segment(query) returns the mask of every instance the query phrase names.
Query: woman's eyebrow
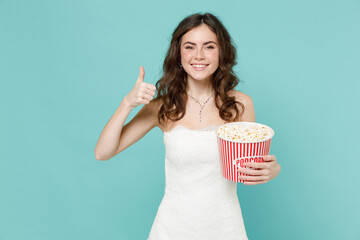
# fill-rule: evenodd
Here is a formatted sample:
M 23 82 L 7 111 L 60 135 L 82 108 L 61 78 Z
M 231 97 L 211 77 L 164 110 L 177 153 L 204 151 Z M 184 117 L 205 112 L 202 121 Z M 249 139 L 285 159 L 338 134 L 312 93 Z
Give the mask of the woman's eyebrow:
M 183 45 L 187 44 L 196 45 L 195 43 L 188 41 L 183 44 Z
M 208 41 L 204 43 L 204 45 L 212 43 L 216 45 L 218 44 L 213 41 Z
M 204 43 L 204 45 L 212 43 L 216 45 L 218 45 L 213 41 L 208 41 Z M 183 44 L 183 45 L 187 44 L 196 45 L 195 43 L 188 41 Z

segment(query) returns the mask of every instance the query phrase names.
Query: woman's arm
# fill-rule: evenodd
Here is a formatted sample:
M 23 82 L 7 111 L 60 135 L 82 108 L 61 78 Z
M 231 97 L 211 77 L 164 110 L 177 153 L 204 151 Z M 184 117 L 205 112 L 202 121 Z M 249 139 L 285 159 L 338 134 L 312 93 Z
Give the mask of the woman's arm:
M 144 69 L 140 66 L 140 74 L 133 89 L 125 96 L 120 105 L 108 122 L 102 131 L 95 147 L 95 158 L 98 160 L 107 160 L 113 157 L 143 137 L 148 132 L 157 125 L 157 104 L 151 100 L 155 94 L 156 87 L 151 84 L 143 82 L 144 76 Z M 145 104 L 131 121 L 124 126 L 123 126 L 131 110 L 141 104 Z
M 244 184 L 247 185 L 255 185 L 265 183 L 271 180 L 276 177 L 279 173 L 282 167 L 278 163 L 275 155 L 264 155 L 264 162 L 262 163 L 248 162 L 243 164 L 248 168 L 239 168 L 238 171 L 244 174 L 248 174 L 250 176 L 241 176 L 241 179 L 245 181 Z M 255 122 L 255 113 L 253 103 L 251 97 L 243 93 L 238 91 L 234 91 L 235 96 L 237 101 L 241 101 L 245 106 L 245 110 L 240 119 L 240 121 L 251 122 Z M 249 169 L 250 166 L 253 169 Z

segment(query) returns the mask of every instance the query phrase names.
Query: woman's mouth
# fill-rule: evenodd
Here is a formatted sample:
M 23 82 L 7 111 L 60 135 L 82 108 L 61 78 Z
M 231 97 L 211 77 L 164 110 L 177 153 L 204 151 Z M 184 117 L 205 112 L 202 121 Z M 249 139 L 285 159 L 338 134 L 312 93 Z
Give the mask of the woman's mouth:
M 191 65 L 195 70 L 200 71 L 204 70 L 209 64 L 191 64 Z

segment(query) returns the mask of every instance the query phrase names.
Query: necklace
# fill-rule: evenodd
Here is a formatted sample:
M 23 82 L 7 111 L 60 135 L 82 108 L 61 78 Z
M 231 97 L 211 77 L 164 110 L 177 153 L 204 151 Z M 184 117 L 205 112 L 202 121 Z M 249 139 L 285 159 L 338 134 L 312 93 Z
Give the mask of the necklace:
M 205 105 L 209 100 L 212 96 L 212 95 L 202 104 L 195 98 L 189 93 L 187 93 L 188 95 L 200 105 L 200 109 L 199 116 L 200 122 L 202 122 L 202 118 L 201 117 L 202 111 Z

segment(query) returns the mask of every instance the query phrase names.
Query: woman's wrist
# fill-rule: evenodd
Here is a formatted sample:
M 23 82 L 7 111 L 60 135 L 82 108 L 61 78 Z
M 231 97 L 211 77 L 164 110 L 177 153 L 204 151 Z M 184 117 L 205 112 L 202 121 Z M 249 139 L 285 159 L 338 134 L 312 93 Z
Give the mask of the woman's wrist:
M 129 101 L 128 103 L 127 94 L 123 99 L 123 100 L 120 105 L 123 105 L 123 108 L 130 112 L 134 107 L 130 105 Z

